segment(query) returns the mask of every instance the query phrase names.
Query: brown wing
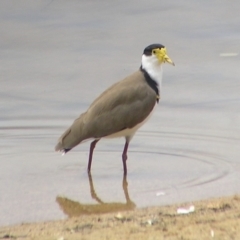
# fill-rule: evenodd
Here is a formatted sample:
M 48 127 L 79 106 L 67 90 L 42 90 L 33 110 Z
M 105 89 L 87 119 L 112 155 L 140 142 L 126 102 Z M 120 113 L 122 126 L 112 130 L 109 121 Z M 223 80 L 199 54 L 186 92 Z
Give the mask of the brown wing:
M 84 117 L 85 126 L 85 130 L 88 136 L 99 138 L 109 135 L 127 128 L 131 128 L 141 122 L 149 115 L 153 108 L 156 102 L 156 93 L 152 89 L 146 82 L 142 73 L 139 71 L 130 76 L 114 85 L 97 98 L 92 104 Z
M 138 71 L 121 81 L 115 84 L 104 92 L 92 103 L 87 112 L 81 115 L 63 135 L 60 139 L 61 144 L 66 149 L 74 147 L 82 141 L 89 138 L 101 138 L 120 131 L 124 129 L 133 127 L 144 120 L 151 112 L 156 102 L 156 93 L 147 83 L 144 78 L 142 72 Z M 56 147 L 58 151 L 60 149 Z

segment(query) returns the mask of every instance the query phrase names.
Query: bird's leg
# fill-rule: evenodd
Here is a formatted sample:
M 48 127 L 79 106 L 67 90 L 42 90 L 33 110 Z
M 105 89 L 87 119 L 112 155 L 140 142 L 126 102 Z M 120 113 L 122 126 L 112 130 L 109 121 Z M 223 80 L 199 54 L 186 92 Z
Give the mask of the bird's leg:
M 128 140 L 126 139 L 125 145 L 124 148 L 122 155 L 123 167 L 124 171 L 124 175 L 127 175 L 127 167 L 126 163 L 127 159 L 127 152 L 129 144 Z
M 98 203 L 102 204 L 104 203 L 97 195 L 94 188 L 92 177 L 90 172 L 88 172 L 88 174 L 90 189 L 91 197 L 97 201 Z
M 124 193 L 127 203 L 131 202 L 128 192 L 128 186 L 127 177 L 124 173 L 123 178 L 122 184 L 124 192 Z
M 97 143 L 100 139 L 96 139 L 98 140 L 95 140 L 91 143 L 90 148 L 89 156 L 88 167 L 88 172 L 92 171 L 91 170 L 91 166 L 93 153 L 95 147 Z

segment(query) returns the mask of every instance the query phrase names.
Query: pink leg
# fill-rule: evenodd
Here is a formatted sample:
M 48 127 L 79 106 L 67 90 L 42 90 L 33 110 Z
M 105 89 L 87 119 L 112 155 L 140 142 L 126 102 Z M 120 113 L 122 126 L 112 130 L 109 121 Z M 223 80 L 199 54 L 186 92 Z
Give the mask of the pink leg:
M 90 148 L 89 156 L 88 167 L 88 171 L 90 174 L 91 170 L 91 166 L 93 153 L 95 147 L 97 143 L 100 139 L 96 139 L 98 140 L 95 140 L 91 143 Z
M 126 140 L 124 148 L 122 155 L 123 167 L 124 171 L 124 175 L 127 175 L 127 167 L 126 163 L 127 159 L 127 153 L 129 144 L 130 143 Z

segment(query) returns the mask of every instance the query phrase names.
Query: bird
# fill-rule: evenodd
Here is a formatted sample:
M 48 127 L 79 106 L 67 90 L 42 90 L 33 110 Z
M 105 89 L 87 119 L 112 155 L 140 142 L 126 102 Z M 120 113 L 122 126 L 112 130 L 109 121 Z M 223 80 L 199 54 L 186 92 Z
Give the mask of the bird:
M 63 154 L 68 152 L 79 144 L 88 140 L 92 141 L 90 145 L 87 170 L 90 174 L 94 148 L 101 138 L 110 138 L 125 137 L 125 143 L 122 154 L 122 159 L 124 175 L 127 175 L 127 155 L 129 143 L 138 129 L 148 120 L 153 110 L 160 99 L 160 91 L 162 76 L 162 66 L 165 62 L 174 65 L 174 63 L 167 54 L 167 50 L 165 46 L 156 42 L 144 48 L 141 60 L 141 64 L 139 69 L 119 82 L 117 82 L 111 86 L 92 102 L 86 112 L 82 113 L 60 137 L 54 151 L 59 151 Z

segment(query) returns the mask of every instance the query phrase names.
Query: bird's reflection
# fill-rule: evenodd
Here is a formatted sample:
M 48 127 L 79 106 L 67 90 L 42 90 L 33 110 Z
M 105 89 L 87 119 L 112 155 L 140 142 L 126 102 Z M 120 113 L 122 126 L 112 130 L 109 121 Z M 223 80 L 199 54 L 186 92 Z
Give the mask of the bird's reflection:
M 97 204 L 85 204 L 78 202 L 72 200 L 67 198 L 58 196 L 56 199 L 60 207 L 63 211 L 64 213 L 70 217 L 79 216 L 83 215 L 98 214 L 114 212 L 130 210 L 134 209 L 136 207 L 135 203 L 131 201 L 128 192 L 128 185 L 126 176 L 123 176 L 122 185 L 126 201 L 126 203 L 114 202 L 106 203 L 101 200 L 98 196 L 95 191 L 93 182 L 91 174 L 88 175 L 89 179 L 90 190 L 92 198 L 96 200 Z

